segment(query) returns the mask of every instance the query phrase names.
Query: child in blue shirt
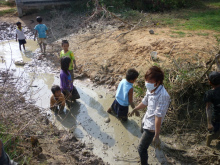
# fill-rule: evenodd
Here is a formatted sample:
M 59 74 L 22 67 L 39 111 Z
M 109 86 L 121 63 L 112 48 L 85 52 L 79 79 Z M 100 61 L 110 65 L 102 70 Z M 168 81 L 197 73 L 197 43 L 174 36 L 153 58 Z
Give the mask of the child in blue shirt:
M 135 69 L 129 69 L 126 74 L 126 79 L 124 79 L 119 83 L 116 94 L 116 98 L 113 103 L 111 107 L 106 111 L 109 113 L 111 113 L 112 109 L 115 112 L 119 119 L 122 119 L 123 121 L 127 121 L 128 111 L 128 107 L 130 104 L 133 109 L 135 106 L 133 102 L 133 84 L 136 80 L 138 78 L 139 74 Z
M 36 25 L 34 29 L 36 30 L 34 38 L 34 42 L 38 33 L 38 38 L 37 40 L 40 47 L 42 53 L 45 53 L 46 49 L 47 42 L 46 41 L 47 35 L 47 31 L 48 29 L 46 25 L 44 24 L 42 24 L 42 19 L 43 21 L 42 17 L 38 16 L 36 19 L 38 23 L 38 25 Z

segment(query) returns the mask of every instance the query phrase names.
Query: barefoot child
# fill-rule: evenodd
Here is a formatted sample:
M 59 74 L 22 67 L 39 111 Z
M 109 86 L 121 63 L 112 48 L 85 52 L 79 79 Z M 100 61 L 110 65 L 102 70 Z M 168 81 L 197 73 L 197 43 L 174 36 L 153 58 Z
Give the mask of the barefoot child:
M 54 111 L 57 111 L 62 112 L 65 106 L 65 100 L 64 96 L 61 92 L 61 88 L 57 85 L 53 85 L 51 89 L 51 90 L 53 94 L 50 99 L 50 109 Z
M 43 20 L 39 15 L 36 19 L 37 23 L 38 21 L 38 25 L 36 25 L 34 29 L 36 30 L 34 38 L 34 42 L 38 33 L 38 37 L 37 40 L 41 50 L 41 53 L 45 53 L 46 49 L 47 42 L 46 41 L 48 28 L 47 27 L 45 24 L 42 24 L 42 20 Z
M 62 92 L 64 95 L 66 99 L 67 104 L 69 107 L 69 103 L 73 101 L 75 101 L 75 100 L 80 98 L 79 94 L 75 87 L 74 85 L 73 87 L 73 82 L 69 70 L 68 70 L 71 63 L 71 59 L 68 57 L 62 57 L 61 59 L 61 63 L 60 80 L 60 84 Z
M 208 129 L 210 133 L 210 134 L 207 135 L 207 139 L 206 144 L 208 146 L 210 146 L 212 140 L 217 139 L 220 135 L 220 73 L 218 72 L 211 72 L 208 77 L 210 85 L 211 85 L 212 89 L 208 90 L 205 95 L 204 100 L 206 104 L 206 111 L 207 115 Z M 212 107 L 213 104 L 213 109 Z
M 147 153 L 148 148 L 152 141 L 155 146 L 158 147 L 160 146 L 159 134 L 161 125 L 165 116 L 170 103 L 170 97 L 163 85 L 164 74 L 161 69 L 156 66 L 152 66 L 146 73 L 145 76 L 145 83 L 147 90 L 146 94 L 141 103 L 136 107 L 133 110 L 129 115 L 130 116 L 131 116 L 139 110 L 147 107 L 147 110 L 142 122 L 143 124 L 143 132 L 139 145 L 138 150 L 141 162 L 141 165 L 147 165 L 148 163 L 148 151 Z
M 62 43 L 62 47 L 63 49 L 60 53 L 60 58 L 64 57 L 68 57 L 72 60 L 71 61 L 69 68 L 69 71 L 71 75 L 72 80 L 74 80 L 74 77 L 73 66 L 75 70 L 77 67 L 76 68 L 76 63 L 74 55 L 72 51 L 68 50 L 69 48 L 69 44 L 67 40 L 63 40 Z
M 22 27 L 21 26 L 21 22 L 17 22 L 16 25 L 17 25 L 16 34 L 16 43 L 18 40 L 19 44 L 19 48 L 21 52 L 21 45 L 23 45 L 23 49 L 25 50 L 25 46 L 26 42 L 24 32 Z
M 108 110 L 107 112 L 110 113 L 112 110 L 117 114 L 118 118 L 124 120 L 122 121 L 127 121 L 127 117 L 129 106 L 130 104 L 133 109 L 135 107 L 133 101 L 133 84 L 136 80 L 138 78 L 139 74 L 135 69 L 129 69 L 126 74 L 126 79 L 124 79 L 119 83 L 116 94 L 116 98 L 111 106 Z

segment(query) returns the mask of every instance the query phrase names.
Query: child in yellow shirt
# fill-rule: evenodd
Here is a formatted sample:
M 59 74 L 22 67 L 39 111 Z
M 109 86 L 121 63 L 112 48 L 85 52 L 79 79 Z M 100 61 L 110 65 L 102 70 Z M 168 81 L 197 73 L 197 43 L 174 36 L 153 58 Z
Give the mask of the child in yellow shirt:
M 78 68 L 76 66 L 76 61 L 74 55 L 72 51 L 68 50 L 69 46 L 69 42 L 67 40 L 63 40 L 62 43 L 62 47 L 63 49 L 60 53 L 60 58 L 64 57 L 65 56 L 70 58 L 71 60 L 69 68 L 69 71 L 71 75 L 72 80 L 74 80 L 74 76 L 73 67 L 74 69 Z

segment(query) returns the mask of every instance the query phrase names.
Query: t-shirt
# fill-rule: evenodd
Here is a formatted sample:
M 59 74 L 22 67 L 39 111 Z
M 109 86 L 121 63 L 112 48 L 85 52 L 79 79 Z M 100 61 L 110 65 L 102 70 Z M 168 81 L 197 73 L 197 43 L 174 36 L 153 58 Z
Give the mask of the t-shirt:
M 73 82 L 71 76 L 72 75 L 68 72 L 70 74 L 65 73 L 62 69 L 60 72 L 60 85 L 62 92 L 65 90 L 72 91 L 73 89 Z
M 213 105 L 212 117 L 212 121 L 216 122 L 220 122 L 220 87 L 218 87 L 218 88 L 210 90 L 208 90 L 205 94 L 204 99 L 205 103 L 211 102 Z
M 24 33 L 23 28 L 19 29 L 18 27 L 16 30 L 16 32 L 18 40 L 22 40 L 26 38 L 25 37 Z
M 65 98 L 63 94 L 61 92 L 61 95 L 57 98 L 54 97 L 54 95 L 51 96 L 50 101 L 50 107 L 53 107 L 56 103 L 56 105 L 60 105 L 65 106 Z
M 46 25 L 44 24 L 39 24 L 37 25 L 36 25 L 34 29 L 37 30 L 38 34 L 38 38 L 46 38 L 46 32 L 48 29 Z
M 69 68 L 69 70 L 73 70 L 73 60 L 75 60 L 75 58 L 73 52 L 69 50 L 68 52 L 64 53 L 64 51 L 63 49 L 60 53 L 60 58 L 65 57 L 63 56 L 68 57 L 70 57 L 71 61 Z
M 116 94 L 116 99 L 119 104 L 123 106 L 129 106 L 129 101 L 128 94 L 131 88 L 133 88 L 133 84 L 129 82 L 125 79 L 124 79 L 119 83 Z

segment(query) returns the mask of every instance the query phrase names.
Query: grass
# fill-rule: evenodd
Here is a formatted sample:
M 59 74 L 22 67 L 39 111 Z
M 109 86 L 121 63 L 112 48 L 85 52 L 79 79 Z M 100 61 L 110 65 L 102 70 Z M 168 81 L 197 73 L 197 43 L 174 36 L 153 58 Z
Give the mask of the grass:
M 170 32 L 177 35 L 172 35 L 171 38 L 172 36 L 177 37 L 185 37 L 186 33 L 181 31 L 172 31 Z
M 0 0 L 0 6 L 15 6 L 15 2 L 9 2 L 4 0 Z
M 7 14 L 11 14 L 15 12 L 16 10 L 16 8 L 10 8 L 12 9 L 1 10 L 0 12 L 0 16 L 3 16 Z
M 199 36 L 208 36 L 209 34 L 210 33 L 206 33 L 198 32 L 200 33 L 195 33 Z

